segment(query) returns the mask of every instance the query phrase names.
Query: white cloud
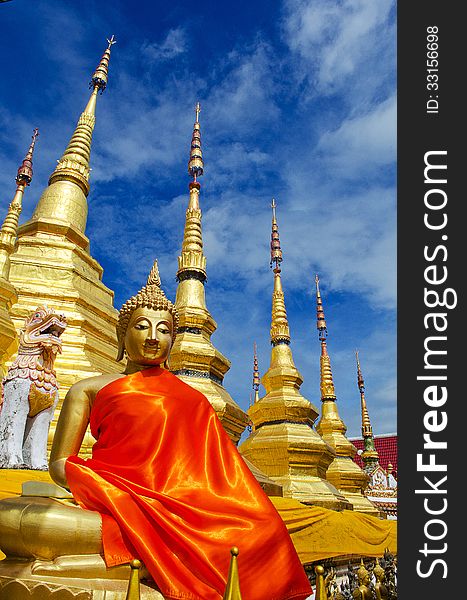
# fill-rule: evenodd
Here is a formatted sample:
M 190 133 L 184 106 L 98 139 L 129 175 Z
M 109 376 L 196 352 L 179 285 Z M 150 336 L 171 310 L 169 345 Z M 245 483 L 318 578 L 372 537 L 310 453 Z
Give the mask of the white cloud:
M 394 163 L 396 154 L 396 99 L 395 95 L 374 107 L 372 111 L 362 116 L 351 118 L 343 122 L 337 130 L 324 132 L 317 146 L 317 150 L 324 158 L 326 164 L 346 177 L 360 178 L 370 175 L 375 167 Z
M 218 126 L 217 135 L 226 136 L 230 139 L 235 136 L 253 136 L 266 124 L 270 127 L 274 127 L 280 112 L 274 101 L 274 92 L 277 62 L 272 49 L 266 42 L 258 41 L 250 46 L 244 48 L 240 51 L 234 51 L 229 54 L 222 68 L 222 75 L 206 101 L 209 106 L 209 118 Z
M 185 31 L 180 27 L 169 30 L 164 40 L 160 43 L 145 43 L 142 47 L 143 54 L 151 61 L 164 61 L 171 60 L 186 52 L 188 45 L 187 37 Z
M 357 102 L 362 100 L 358 93 L 364 89 L 362 78 L 374 89 L 387 74 L 381 67 L 385 60 L 389 71 L 394 61 L 394 51 L 387 44 L 393 41 L 390 36 L 395 36 L 394 25 L 388 22 L 389 13 L 394 6 L 393 0 L 344 0 L 338 3 L 331 3 L 326 0 L 288 0 L 285 4 L 284 28 L 286 41 L 291 49 L 312 69 L 312 85 L 317 92 L 329 94 L 346 87 L 350 94 L 355 94 Z M 379 64 L 379 68 L 373 69 L 375 62 Z

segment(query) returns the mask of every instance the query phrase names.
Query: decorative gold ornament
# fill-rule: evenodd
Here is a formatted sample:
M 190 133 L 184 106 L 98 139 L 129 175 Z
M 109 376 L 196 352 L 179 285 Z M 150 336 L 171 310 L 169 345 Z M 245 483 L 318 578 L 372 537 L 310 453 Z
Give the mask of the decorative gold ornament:
M 329 600 L 326 593 L 326 589 L 324 575 L 325 571 L 323 565 L 316 565 L 314 568 L 316 579 L 316 584 L 315 597 L 314 595 L 315 600 Z
M 126 600 L 140 600 L 140 576 L 139 572 L 142 565 L 141 561 L 135 559 L 130 562 L 130 567 L 131 569 L 128 590 L 126 596 Z
M 223 600 L 242 600 L 238 570 L 237 557 L 239 555 L 239 551 L 237 547 L 232 547 L 230 553 L 231 551 L 231 558 L 228 576 L 226 589 L 223 596 Z

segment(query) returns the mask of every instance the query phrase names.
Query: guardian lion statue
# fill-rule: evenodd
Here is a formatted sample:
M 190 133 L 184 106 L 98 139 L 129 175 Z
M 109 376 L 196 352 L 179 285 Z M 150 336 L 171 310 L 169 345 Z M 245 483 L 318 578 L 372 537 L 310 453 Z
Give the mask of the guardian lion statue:
M 55 357 L 62 351 L 61 336 L 66 327 L 66 316 L 56 314 L 54 310 L 44 305 L 37 308 L 34 313 L 27 317 L 20 333 L 18 354 L 3 380 L 2 395 L 0 406 L 0 468 L 47 470 L 47 441 L 49 428 L 58 400 L 58 385 L 54 368 Z

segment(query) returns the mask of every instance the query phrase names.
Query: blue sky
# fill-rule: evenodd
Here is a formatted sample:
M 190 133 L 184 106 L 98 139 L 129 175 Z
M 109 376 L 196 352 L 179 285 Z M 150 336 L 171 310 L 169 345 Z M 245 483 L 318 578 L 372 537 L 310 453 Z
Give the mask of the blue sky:
M 93 143 L 87 233 L 91 241 L 91 254 L 104 266 L 104 283 L 115 291 L 115 307 L 140 288 L 156 256 L 167 296 L 175 298 L 177 257 L 180 252 L 188 194 L 187 165 L 196 100 L 201 101 L 201 131 L 206 174 L 201 178 L 201 203 L 208 278 L 206 289 L 207 306 L 219 325 L 212 341 L 233 363 L 223 383 L 241 408 L 247 409 L 251 390 L 253 342 L 257 343 L 261 375 L 268 369 L 270 355 L 269 333 L 273 276 L 269 266 L 271 198 L 275 196 L 283 254 L 282 277 L 296 366 L 303 376 L 302 394 L 319 407 L 319 346 L 315 320 L 314 275 L 319 273 L 329 335 L 328 341 L 340 413 L 351 436 L 360 435 L 360 415 L 354 351 L 358 347 L 366 386 L 367 403 L 375 434 L 396 431 L 396 57 L 395 2 L 388 0 L 257 0 L 181 2 L 110 0 L 16 0 L 0 5 L 0 50 L 2 58 L 2 84 L 0 88 L 0 182 L 2 215 L 13 195 L 16 171 L 28 146 L 33 127 L 41 129 L 34 159 L 34 179 L 25 196 L 21 223 L 28 219 L 71 135 L 89 96 L 88 82 L 106 46 L 106 38 L 115 33 L 107 90 L 98 102 Z

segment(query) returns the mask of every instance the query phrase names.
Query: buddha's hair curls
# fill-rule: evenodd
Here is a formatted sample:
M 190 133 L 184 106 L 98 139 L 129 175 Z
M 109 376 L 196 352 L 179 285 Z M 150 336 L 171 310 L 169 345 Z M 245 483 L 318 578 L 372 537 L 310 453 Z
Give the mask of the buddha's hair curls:
M 129 321 L 135 309 L 142 307 L 149 308 L 155 310 L 166 310 L 172 315 L 173 321 L 173 329 L 172 340 L 174 340 L 176 335 L 179 319 L 177 311 L 173 303 L 168 300 L 160 286 L 161 282 L 158 268 L 157 259 L 151 270 L 146 284 L 138 293 L 127 300 L 122 306 L 120 310 L 116 327 L 118 343 L 118 350 L 117 361 L 123 360 L 124 350 L 124 340 Z

